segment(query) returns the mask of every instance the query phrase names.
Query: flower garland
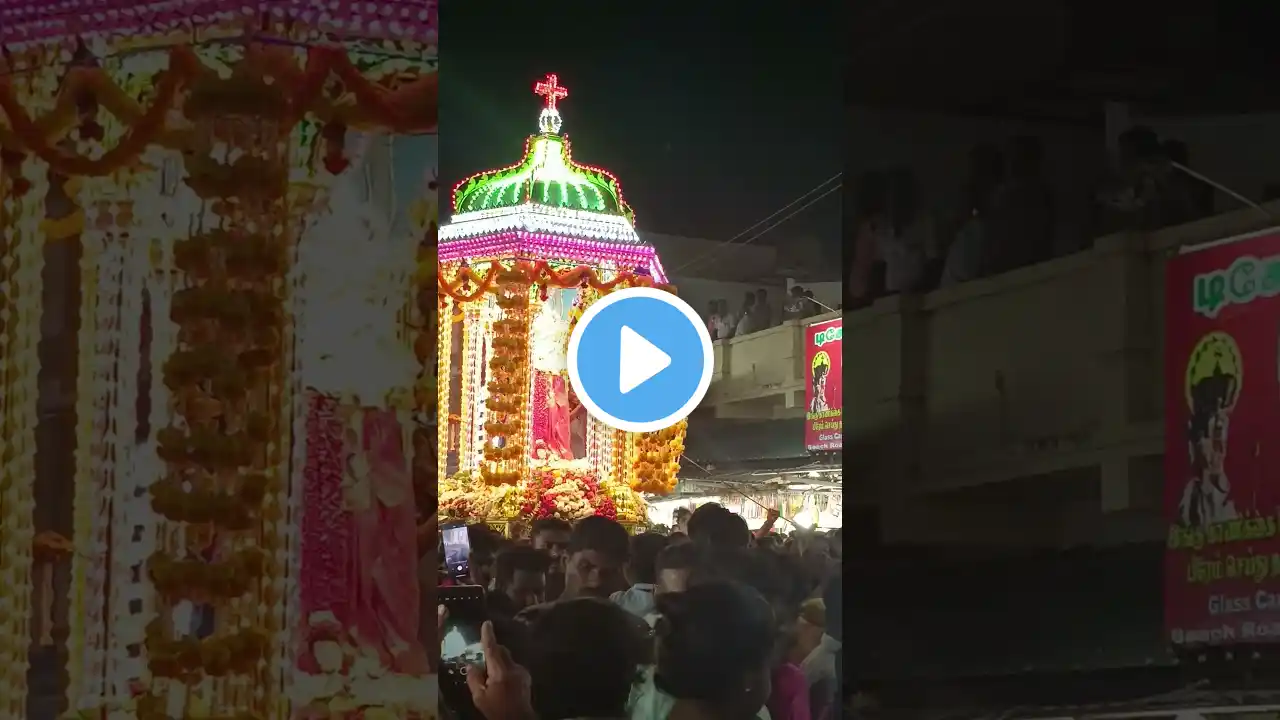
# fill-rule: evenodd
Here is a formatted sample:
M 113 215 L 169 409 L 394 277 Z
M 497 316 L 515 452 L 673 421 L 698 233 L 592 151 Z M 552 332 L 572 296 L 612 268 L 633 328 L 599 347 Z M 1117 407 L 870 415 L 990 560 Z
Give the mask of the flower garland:
M 494 286 L 496 302 L 502 313 L 501 318 L 494 323 L 494 335 L 491 341 L 493 350 L 489 365 L 486 432 L 487 442 L 483 452 L 487 464 L 483 473 L 484 481 L 491 485 L 515 484 L 521 479 L 526 458 L 525 443 L 526 426 L 525 413 L 528 401 L 529 353 L 528 347 L 530 286 L 522 273 L 512 270 L 503 272 Z
M 524 488 L 525 502 L 521 509 L 521 517 L 536 519 L 552 517 L 572 521 L 593 515 L 598 515 L 616 520 L 617 514 L 614 502 L 602 489 L 597 478 L 588 472 L 568 467 L 553 467 L 535 472 Z
M 684 449 L 684 440 L 687 428 L 687 420 L 682 420 L 669 427 L 655 432 L 638 434 L 635 439 L 635 456 L 633 461 L 631 486 L 635 491 L 660 495 L 666 495 L 674 490 L 680 466 L 679 461 Z
M 153 555 L 147 571 L 169 606 L 178 598 L 215 604 L 237 633 L 198 643 L 157 622 L 146 643 L 153 675 L 196 685 L 204 676 L 246 675 L 259 691 L 252 693 L 253 712 L 265 713 L 271 700 L 262 666 L 274 628 L 262 621 L 271 614 L 259 605 L 272 604 L 266 579 L 280 573 L 271 537 L 263 529 L 280 510 L 264 502 L 276 490 L 270 447 L 277 434 L 276 399 L 285 317 L 281 294 L 288 262 L 288 241 L 284 202 L 287 175 L 283 172 L 282 135 L 271 127 L 280 98 L 246 92 L 240 98 L 257 97 L 261 113 L 251 104 L 218 105 L 229 87 L 248 87 L 244 75 L 234 72 L 230 79 L 193 86 L 186 110 L 196 123 L 198 145 L 207 153 L 188 157 L 186 184 L 220 216 L 217 227 L 177 242 L 173 262 L 188 286 L 174 294 L 169 317 L 178 327 L 178 346 L 163 367 L 163 382 L 174 395 L 179 422 L 157 433 L 158 451 L 170 474 L 151 488 L 152 509 L 171 521 L 187 523 L 204 540 L 212 561 L 196 556 Z M 235 163 L 221 163 L 209 155 L 221 141 L 243 153 Z M 207 698 L 215 707 L 239 704 L 229 697 Z M 249 707 L 225 707 L 236 712 L 251 712 Z M 230 123 L 224 120 L 227 111 L 235 113 Z
M 20 153 L 31 152 L 47 162 L 53 171 L 67 176 L 104 176 L 136 162 L 148 146 L 156 143 L 181 150 L 189 138 L 167 130 L 166 118 L 184 88 L 206 86 L 205 90 L 188 99 L 185 110 L 199 115 L 209 111 L 232 112 L 238 107 L 252 107 L 268 113 L 288 130 L 308 113 L 333 127 L 381 128 L 400 133 L 422 132 L 437 125 L 437 76 L 433 73 L 391 90 L 364 77 L 341 48 L 311 49 L 305 68 L 298 69 L 287 47 L 252 46 L 241 66 L 262 68 L 230 84 L 200 62 L 191 48 L 179 45 L 170 51 L 169 68 L 157 77 L 155 95 L 149 107 L 142 108 L 100 68 L 72 67 L 52 112 L 33 119 L 16 96 L 7 75 L 0 77 L 0 106 L 10 127 L 0 126 L 0 149 Z M 95 159 L 59 147 L 59 140 L 78 124 L 83 105 L 100 105 L 130 127 L 122 142 Z M 322 92 L 330 78 L 337 78 L 343 92 L 326 94 Z M 261 87 L 291 88 L 291 94 L 263 93 Z M 263 105 L 263 97 L 272 97 L 271 105 Z M 218 86 L 218 91 L 208 92 L 208 86 Z M 349 93 L 355 103 L 344 100 Z
M 650 276 L 629 272 L 619 272 L 610 280 L 603 280 L 599 272 L 590 266 L 583 265 L 558 273 L 547 261 L 518 261 L 508 268 L 499 263 L 492 263 L 483 275 L 478 274 L 468 266 L 460 266 L 452 282 L 441 273 L 438 277 L 439 293 L 462 302 L 469 302 L 485 297 L 503 273 L 519 273 L 523 280 L 530 285 L 549 286 L 564 288 L 584 286 L 600 291 L 609 291 L 619 286 L 628 287 L 643 286 L 669 290 L 674 289 L 669 285 L 655 284 Z

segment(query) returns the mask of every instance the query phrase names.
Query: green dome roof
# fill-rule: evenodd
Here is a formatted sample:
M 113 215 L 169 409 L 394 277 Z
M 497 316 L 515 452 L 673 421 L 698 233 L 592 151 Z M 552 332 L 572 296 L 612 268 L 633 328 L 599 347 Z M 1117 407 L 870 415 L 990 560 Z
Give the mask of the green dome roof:
M 547 100 L 538 119 L 540 133 L 527 139 L 522 162 L 504 169 L 482 172 L 458 184 L 454 189 L 453 208 L 455 215 L 535 204 L 547 207 L 624 217 L 634 223 L 633 212 L 623 200 L 620 184 L 613 175 L 601 169 L 580 165 L 572 161 L 569 140 L 559 134 L 562 123 L 557 107 L 558 101 L 568 96 L 568 90 L 560 85 L 556 74 L 550 74 L 534 85 L 534 92 Z
M 531 203 L 558 208 L 632 217 L 632 210 L 623 200 L 620 186 L 616 178 L 605 171 L 572 162 L 569 139 L 552 132 L 545 132 L 528 138 L 522 162 L 506 169 L 482 172 L 464 181 L 455 189 L 453 203 L 454 213 L 459 214 L 519 206 Z

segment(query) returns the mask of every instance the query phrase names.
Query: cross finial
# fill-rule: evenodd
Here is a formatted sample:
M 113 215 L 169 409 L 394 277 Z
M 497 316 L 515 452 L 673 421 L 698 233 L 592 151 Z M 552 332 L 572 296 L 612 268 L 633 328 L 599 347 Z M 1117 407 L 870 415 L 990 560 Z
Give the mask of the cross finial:
M 558 101 L 567 97 L 568 93 L 567 89 L 559 84 L 557 74 L 548 74 L 544 80 L 540 81 L 535 84 L 535 94 L 544 97 L 546 102 L 546 109 L 556 112 Z

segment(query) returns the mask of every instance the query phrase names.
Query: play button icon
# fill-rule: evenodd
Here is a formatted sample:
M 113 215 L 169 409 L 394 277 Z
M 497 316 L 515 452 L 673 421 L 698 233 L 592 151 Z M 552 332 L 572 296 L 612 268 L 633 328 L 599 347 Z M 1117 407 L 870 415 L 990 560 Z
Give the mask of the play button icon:
M 713 357 L 712 343 L 704 322 L 690 306 L 671 293 L 651 288 L 632 288 L 612 292 L 589 306 L 575 327 L 568 347 L 568 373 L 574 391 L 591 416 L 608 426 L 628 432 L 650 432 L 663 429 L 687 417 L 704 397 L 711 380 Z
M 623 396 L 671 365 L 671 357 L 629 327 L 624 325 L 621 329 L 620 348 L 619 391 Z

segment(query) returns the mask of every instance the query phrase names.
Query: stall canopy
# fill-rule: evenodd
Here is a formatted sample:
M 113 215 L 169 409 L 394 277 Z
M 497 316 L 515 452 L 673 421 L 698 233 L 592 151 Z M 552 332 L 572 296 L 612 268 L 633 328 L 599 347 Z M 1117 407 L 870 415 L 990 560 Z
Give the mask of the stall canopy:
M 685 457 L 693 462 L 682 468 L 682 476 L 696 477 L 701 467 L 704 473 L 708 471 L 726 472 L 736 470 L 772 470 L 793 468 L 811 464 L 813 459 L 805 448 L 803 419 L 775 420 L 733 420 L 713 418 L 691 419 L 686 442 Z
M 865 638 L 853 656 L 856 675 L 865 678 L 949 678 L 1172 665 L 1175 661 L 1164 641 L 1162 627 L 1161 545 L 1144 544 L 1118 548 L 1039 552 L 985 560 L 942 559 L 928 548 L 896 547 L 877 551 L 874 560 L 850 558 L 851 563 L 866 563 L 853 573 L 863 579 L 854 595 L 855 634 Z

